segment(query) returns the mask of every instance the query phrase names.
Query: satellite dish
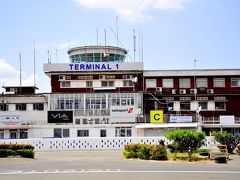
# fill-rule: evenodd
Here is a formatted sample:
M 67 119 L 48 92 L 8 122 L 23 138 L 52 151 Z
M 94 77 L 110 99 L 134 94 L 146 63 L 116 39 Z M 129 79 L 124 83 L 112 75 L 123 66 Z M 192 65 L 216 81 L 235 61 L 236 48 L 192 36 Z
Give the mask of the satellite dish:
M 137 83 L 138 79 L 139 78 L 135 77 L 132 79 L 132 82 Z

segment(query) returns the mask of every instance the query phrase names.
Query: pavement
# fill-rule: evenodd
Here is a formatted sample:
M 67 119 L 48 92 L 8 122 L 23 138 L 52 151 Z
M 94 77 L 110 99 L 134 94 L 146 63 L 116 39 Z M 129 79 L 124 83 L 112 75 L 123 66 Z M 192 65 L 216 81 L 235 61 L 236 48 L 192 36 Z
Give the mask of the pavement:
M 0 158 L 0 180 L 12 180 L 21 179 L 28 180 L 32 179 L 36 180 L 53 179 L 59 180 L 72 179 L 101 179 L 99 180 L 114 179 L 118 180 L 127 179 L 136 179 L 138 180 L 149 179 L 153 180 L 158 179 L 169 179 L 167 180 L 176 179 L 181 180 L 192 179 L 196 180 L 209 179 L 213 180 L 230 179 L 232 180 L 239 179 L 240 173 L 240 156 L 234 155 L 229 156 L 231 160 L 227 164 L 222 163 L 222 164 L 206 161 L 193 162 L 173 161 L 157 161 L 147 160 L 125 159 L 122 154 L 122 150 L 106 150 L 102 151 L 68 151 L 46 152 L 36 152 L 35 159 L 19 158 Z

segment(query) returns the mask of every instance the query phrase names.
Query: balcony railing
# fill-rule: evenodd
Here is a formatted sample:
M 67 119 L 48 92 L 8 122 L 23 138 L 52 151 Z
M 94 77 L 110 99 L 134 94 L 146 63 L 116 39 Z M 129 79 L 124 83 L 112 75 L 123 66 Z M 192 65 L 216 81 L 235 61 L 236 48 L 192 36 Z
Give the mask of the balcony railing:
M 205 124 L 220 124 L 220 120 L 219 117 L 203 117 L 202 119 L 202 123 Z M 240 124 L 240 117 L 235 117 L 235 124 Z
M 137 123 L 150 123 L 150 115 L 148 114 L 144 115 L 143 116 L 143 117 L 137 119 Z M 174 115 L 164 115 L 163 119 L 163 123 L 176 123 L 176 122 L 171 122 L 170 120 L 170 116 L 176 116 Z M 188 122 L 190 123 L 194 123 L 197 122 L 197 119 L 195 115 L 193 115 L 191 116 L 192 118 L 192 122 Z M 178 116 L 190 116 L 188 113 L 188 115 L 181 114 L 181 115 Z M 199 115 L 199 119 L 201 118 Z M 181 123 L 182 122 L 178 122 L 177 123 Z M 185 121 L 184 123 L 186 123 Z

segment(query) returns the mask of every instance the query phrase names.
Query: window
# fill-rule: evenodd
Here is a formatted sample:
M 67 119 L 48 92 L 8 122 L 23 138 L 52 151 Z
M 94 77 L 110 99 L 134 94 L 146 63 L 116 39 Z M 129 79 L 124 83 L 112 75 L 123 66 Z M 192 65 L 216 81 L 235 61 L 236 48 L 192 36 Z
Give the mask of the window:
M 63 137 L 69 137 L 69 129 L 63 129 Z
M 61 88 L 70 87 L 70 82 L 68 81 L 62 81 L 61 80 L 60 85 Z
M 133 82 L 130 80 L 123 80 L 123 86 L 126 87 L 132 87 L 133 86 Z
M 93 87 L 93 82 L 91 81 L 86 81 L 86 87 L 91 88 Z
M 22 104 L 16 104 L 16 110 L 19 111 L 26 111 L 26 104 L 20 103 Z
M 75 119 L 75 124 L 80 124 L 80 119 Z
M 163 87 L 164 88 L 173 88 L 173 79 L 162 79 Z
M 17 139 L 17 130 L 15 129 L 13 130 L 9 130 L 10 135 L 10 139 Z
M 4 137 L 4 130 L 0 130 L 0 139 L 3 139 Z
M 26 129 L 21 129 L 19 135 L 20 135 L 20 139 L 27 139 L 28 137 L 28 130 Z
M 225 110 L 225 102 L 222 102 L 218 101 L 220 102 L 215 102 L 215 110 Z
M 208 102 L 206 101 L 202 101 L 204 102 L 198 102 L 198 105 L 201 106 L 202 111 L 203 110 L 207 110 L 208 108 Z
M 207 88 L 208 87 L 208 83 L 207 78 L 197 78 L 196 81 L 196 86 L 197 88 L 206 87 Z
M 34 103 L 33 106 L 33 110 L 44 110 L 44 104 L 42 103 Z
M 100 129 L 100 137 L 106 137 L 106 129 L 102 129 L 101 131 Z
M 54 130 L 54 138 L 61 138 L 62 136 L 62 129 L 58 128 L 57 128 L 55 129 Z
M 156 79 L 146 79 L 146 88 L 153 88 L 157 87 L 156 83 Z
M 0 111 L 8 111 L 8 104 L 0 104 Z
M 190 84 L 190 79 L 179 79 L 179 88 L 190 88 L 191 87 Z
M 225 87 L 225 79 L 223 78 L 214 78 L 214 87 Z
M 180 102 L 180 110 L 184 110 L 182 111 L 186 110 L 190 110 L 190 102 Z
M 132 131 L 131 127 L 116 127 L 115 130 L 115 136 L 118 137 L 131 137 L 132 135 Z
M 77 137 L 89 137 L 89 130 L 77 130 Z
M 67 129 L 55 128 L 54 131 L 54 138 L 62 138 L 69 137 L 69 129 Z
M 114 81 L 101 81 L 101 86 L 104 87 L 114 87 Z
M 232 78 L 231 81 L 231 87 L 240 87 L 240 78 Z

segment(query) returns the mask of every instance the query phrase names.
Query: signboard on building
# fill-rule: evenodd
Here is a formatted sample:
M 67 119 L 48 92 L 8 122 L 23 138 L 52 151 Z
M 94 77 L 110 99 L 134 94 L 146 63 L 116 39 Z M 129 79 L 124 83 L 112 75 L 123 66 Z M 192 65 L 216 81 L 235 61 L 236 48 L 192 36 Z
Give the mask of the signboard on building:
M 175 123 L 188 123 L 192 122 L 192 116 L 170 116 L 170 122 Z
M 73 123 L 73 111 L 48 111 L 48 123 Z
M 223 115 L 219 116 L 220 121 L 220 125 L 234 125 L 235 123 L 235 117 L 231 115 Z
M 135 123 L 135 115 L 136 111 L 134 106 L 111 106 L 110 109 L 110 122 L 119 123 L 127 123 L 125 122 Z
M 150 122 L 153 123 L 163 123 L 163 110 L 151 110 L 150 113 Z
M 143 70 L 143 62 L 125 62 L 119 63 L 108 62 L 104 63 L 60 63 L 44 64 L 44 72 L 59 71 L 72 71 L 70 72 L 77 71 L 85 72 L 92 71 L 118 71 L 131 70 L 131 71 L 135 70 L 139 70 L 139 71 Z
M 17 125 L 21 125 L 21 115 L 17 114 L 3 114 L 5 115 L 0 115 L 0 126 L 6 126 Z

